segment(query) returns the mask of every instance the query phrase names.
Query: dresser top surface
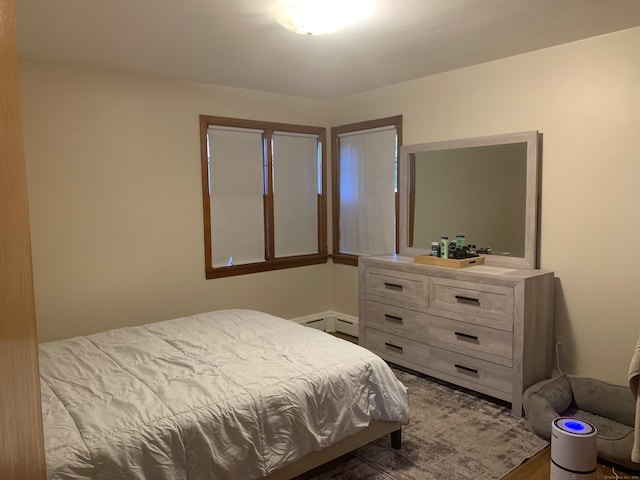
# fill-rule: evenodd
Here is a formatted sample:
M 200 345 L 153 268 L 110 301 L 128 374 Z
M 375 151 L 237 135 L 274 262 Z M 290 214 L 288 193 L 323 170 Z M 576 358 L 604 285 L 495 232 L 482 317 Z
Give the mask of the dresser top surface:
M 553 274 L 552 271 L 536 269 L 525 269 L 509 267 L 503 267 L 484 265 L 471 266 L 463 268 L 452 268 L 432 265 L 428 265 L 414 262 L 413 257 L 397 255 L 382 255 L 380 256 L 363 256 L 359 257 L 359 261 L 363 263 L 381 267 L 388 266 L 396 266 L 412 273 L 423 273 L 427 275 L 441 276 L 472 277 L 493 277 L 503 279 L 508 279 L 516 281 L 548 274 Z

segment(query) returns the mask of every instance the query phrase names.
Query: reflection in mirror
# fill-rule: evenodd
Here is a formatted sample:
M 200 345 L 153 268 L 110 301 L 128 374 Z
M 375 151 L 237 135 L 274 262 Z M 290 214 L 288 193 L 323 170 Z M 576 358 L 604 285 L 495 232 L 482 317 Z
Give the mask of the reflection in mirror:
M 442 234 L 452 235 L 465 234 L 467 244 L 474 244 L 479 247 L 490 247 L 494 254 L 524 257 L 525 225 L 526 155 L 526 143 L 503 145 L 475 147 L 417 153 L 413 155 L 415 181 L 409 186 L 414 188 L 410 210 L 410 230 L 413 242 L 408 245 L 429 248 L 431 241 L 438 240 Z M 434 198 L 447 198 L 446 206 L 430 200 Z M 430 220 L 415 222 L 416 218 Z
M 486 263 L 531 268 L 537 267 L 536 243 L 537 231 L 538 152 L 538 132 L 522 133 L 406 146 L 402 148 L 400 163 L 400 237 L 402 254 L 411 255 L 429 252 L 431 243 L 446 234 L 452 240 L 458 235 L 464 235 L 466 245 L 473 244 L 480 248 L 490 248 L 493 253 L 485 258 Z

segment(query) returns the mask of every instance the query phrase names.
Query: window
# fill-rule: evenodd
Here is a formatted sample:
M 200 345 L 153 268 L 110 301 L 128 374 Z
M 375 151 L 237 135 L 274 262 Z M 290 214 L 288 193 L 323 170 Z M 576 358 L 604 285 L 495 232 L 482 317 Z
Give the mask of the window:
M 332 128 L 333 210 L 333 258 L 335 263 L 357 265 L 358 255 L 388 254 L 397 251 L 398 235 L 396 227 L 399 207 L 397 189 L 398 167 L 398 153 L 401 142 L 402 115 Z
M 213 278 L 314 264 L 326 262 L 327 257 L 325 144 L 327 131 L 323 128 L 208 116 L 200 115 L 200 122 L 205 261 L 206 278 Z

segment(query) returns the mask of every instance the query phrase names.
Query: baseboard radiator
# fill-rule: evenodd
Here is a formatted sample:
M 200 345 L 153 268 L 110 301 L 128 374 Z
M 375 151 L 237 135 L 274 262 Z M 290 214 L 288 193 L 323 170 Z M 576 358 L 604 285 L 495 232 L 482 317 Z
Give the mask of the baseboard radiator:
M 353 336 L 358 338 L 358 318 L 353 316 L 331 311 L 290 319 L 295 322 L 309 327 L 314 328 L 328 332 L 338 332 Z

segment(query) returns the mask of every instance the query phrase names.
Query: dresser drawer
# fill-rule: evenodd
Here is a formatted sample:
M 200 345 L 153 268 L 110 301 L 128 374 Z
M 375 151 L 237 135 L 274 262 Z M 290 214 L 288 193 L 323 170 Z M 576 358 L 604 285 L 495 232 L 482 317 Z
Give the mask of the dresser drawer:
M 366 329 L 366 347 L 382 355 L 386 358 L 393 357 L 401 359 L 421 365 L 427 365 L 429 357 L 429 349 L 426 344 L 408 339 L 384 332 L 368 328 Z
M 367 325 L 378 330 L 397 335 L 411 338 L 426 341 L 429 335 L 429 322 L 430 316 L 426 314 L 369 300 L 365 301 L 365 312 Z
M 457 347 L 498 356 L 510 360 L 512 359 L 513 343 L 513 337 L 511 332 L 499 330 L 470 323 L 456 321 L 451 319 L 434 316 L 430 316 L 429 336 L 432 343 L 438 343 L 452 345 Z
M 459 354 L 438 348 L 432 347 L 430 351 L 430 358 L 429 367 L 439 372 L 509 394 L 512 392 L 513 378 L 513 370 L 511 368 Z
M 370 269 L 366 271 L 365 282 L 365 291 L 366 295 L 374 295 L 395 300 L 399 302 L 407 302 L 419 305 L 426 305 L 428 302 L 428 278 L 426 277 L 379 269 Z
M 430 286 L 431 300 L 431 307 L 486 318 L 496 321 L 513 324 L 514 292 L 512 288 L 489 284 L 461 281 L 437 277 L 432 277 Z

